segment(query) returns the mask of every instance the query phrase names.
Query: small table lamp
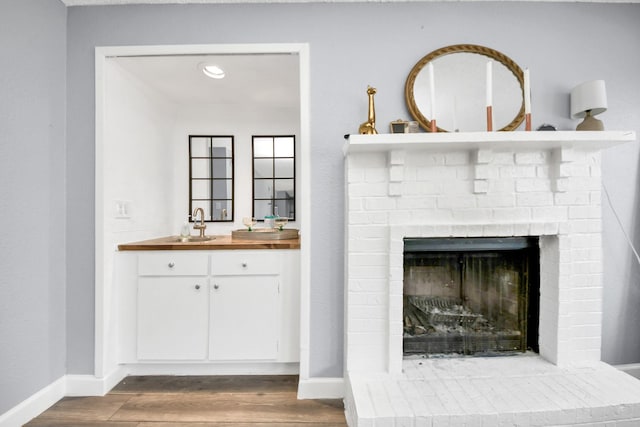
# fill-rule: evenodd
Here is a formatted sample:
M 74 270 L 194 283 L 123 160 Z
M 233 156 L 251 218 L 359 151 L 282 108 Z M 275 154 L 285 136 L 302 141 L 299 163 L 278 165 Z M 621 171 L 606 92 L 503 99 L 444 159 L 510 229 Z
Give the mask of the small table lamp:
M 604 80 L 595 80 L 583 83 L 575 87 L 571 93 L 571 114 L 572 118 L 585 118 L 577 127 L 576 130 L 581 131 L 601 131 L 604 130 L 603 122 L 593 117 L 607 110 L 607 100 Z

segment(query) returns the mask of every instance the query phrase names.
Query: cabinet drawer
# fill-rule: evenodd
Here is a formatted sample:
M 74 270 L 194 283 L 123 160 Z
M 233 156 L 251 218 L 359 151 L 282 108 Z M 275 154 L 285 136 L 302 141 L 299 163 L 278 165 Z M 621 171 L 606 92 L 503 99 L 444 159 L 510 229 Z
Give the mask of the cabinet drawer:
M 254 251 L 240 251 L 220 252 L 212 255 L 212 275 L 235 275 L 272 274 L 278 274 L 280 269 L 279 266 L 280 259 L 276 251 L 264 250 L 258 250 Z
M 157 253 L 141 254 L 138 261 L 138 275 L 143 276 L 200 276 L 208 274 L 208 255 L 191 251 L 184 252 L 170 251 Z

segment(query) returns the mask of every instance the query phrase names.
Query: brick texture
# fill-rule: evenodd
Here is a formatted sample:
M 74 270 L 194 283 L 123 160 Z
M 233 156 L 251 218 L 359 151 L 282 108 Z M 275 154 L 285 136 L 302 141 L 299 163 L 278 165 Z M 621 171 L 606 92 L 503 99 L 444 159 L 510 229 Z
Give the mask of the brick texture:
M 551 426 L 640 426 L 640 385 L 599 362 L 602 327 L 601 173 L 599 152 L 564 149 L 520 151 L 475 150 L 459 152 L 403 151 L 349 153 L 346 160 L 347 241 L 346 293 L 346 364 L 348 384 L 345 405 L 349 426 Z M 540 248 L 540 354 L 533 359 L 515 362 L 516 358 L 498 358 L 485 365 L 448 359 L 420 362 L 403 360 L 402 349 L 403 237 L 494 237 L 498 236 L 539 236 Z M 442 365 L 453 370 L 450 377 L 440 377 Z M 598 366 L 585 371 L 579 366 Z

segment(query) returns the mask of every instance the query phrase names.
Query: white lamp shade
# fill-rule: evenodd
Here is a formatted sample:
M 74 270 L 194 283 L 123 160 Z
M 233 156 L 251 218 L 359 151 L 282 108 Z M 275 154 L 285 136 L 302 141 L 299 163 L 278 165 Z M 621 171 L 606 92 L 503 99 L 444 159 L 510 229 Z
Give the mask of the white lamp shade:
M 605 84 L 604 80 L 595 80 L 583 83 L 575 87 L 571 93 L 571 116 L 574 118 L 583 118 L 586 116 L 586 112 L 590 110 L 592 115 L 597 115 L 607 110 L 607 101 Z

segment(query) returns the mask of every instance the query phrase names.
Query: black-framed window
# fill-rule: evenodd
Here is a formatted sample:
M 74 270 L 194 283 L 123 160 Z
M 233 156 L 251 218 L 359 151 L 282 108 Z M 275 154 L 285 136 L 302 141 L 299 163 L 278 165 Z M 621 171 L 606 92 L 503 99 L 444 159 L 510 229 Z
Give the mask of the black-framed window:
M 226 135 L 189 135 L 189 219 L 193 220 L 191 216 L 195 208 L 203 208 L 206 222 L 232 222 L 234 217 L 233 201 L 234 189 L 234 137 Z
M 265 216 L 274 215 L 287 218 L 291 221 L 295 220 L 295 179 L 296 175 L 295 160 L 295 136 L 291 135 L 278 136 L 267 135 L 265 136 L 252 136 L 253 189 L 253 216 L 259 220 L 264 220 Z

